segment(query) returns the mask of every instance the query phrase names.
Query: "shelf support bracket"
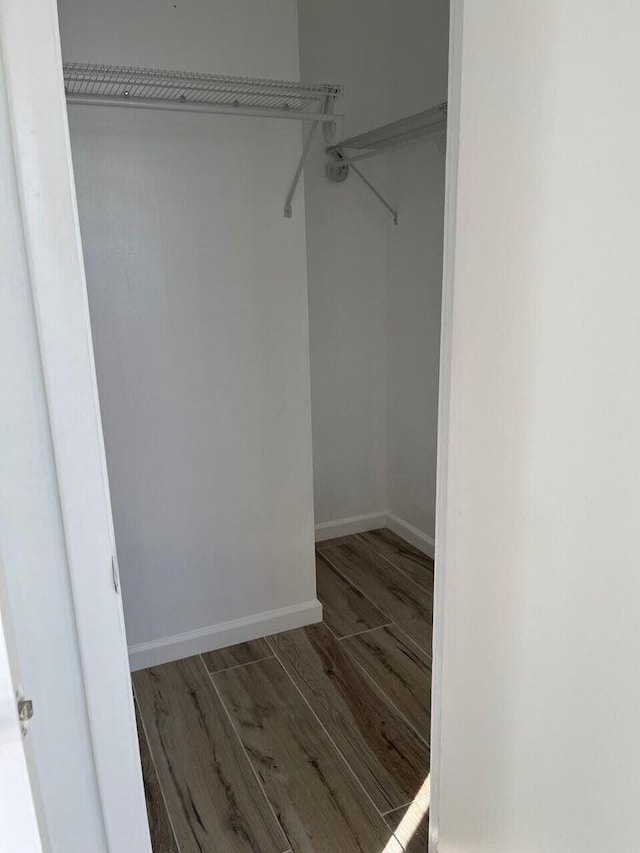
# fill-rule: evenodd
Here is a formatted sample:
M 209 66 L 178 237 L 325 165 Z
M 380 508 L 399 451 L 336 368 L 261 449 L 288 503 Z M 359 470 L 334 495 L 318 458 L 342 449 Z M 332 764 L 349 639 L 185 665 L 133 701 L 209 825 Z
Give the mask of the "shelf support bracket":
M 294 176 L 290 189 L 285 202 L 284 211 L 284 215 L 287 219 L 292 217 L 292 203 L 295 192 L 319 124 L 322 123 L 325 137 L 325 141 L 329 142 L 335 137 L 336 129 L 336 125 L 333 113 L 335 98 L 327 96 L 324 100 L 322 111 L 323 118 L 313 121 L 304 142 L 302 155 Z
M 398 225 L 398 210 L 390 204 L 374 185 L 370 182 L 362 172 L 352 162 L 348 164 L 348 168 L 353 170 L 354 172 L 383 205 L 392 215 L 394 225 Z
M 287 219 L 292 217 L 292 201 L 308 155 L 320 121 L 313 121 L 304 142 L 302 154 L 286 199 L 284 209 L 284 215 Z

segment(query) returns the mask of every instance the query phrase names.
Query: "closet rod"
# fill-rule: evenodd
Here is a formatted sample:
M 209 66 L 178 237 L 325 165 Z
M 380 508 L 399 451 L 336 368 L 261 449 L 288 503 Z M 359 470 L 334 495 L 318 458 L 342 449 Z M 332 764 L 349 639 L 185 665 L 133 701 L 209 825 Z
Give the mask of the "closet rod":
M 445 140 L 447 113 L 447 103 L 443 102 L 427 110 L 327 146 L 326 151 L 330 159 L 325 168 L 327 176 L 332 182 L 340 183 L 348 178 L 350 167 L 393 216 L 394 225 L 398 225 L 398 211 L 355 165 L 361 161 L 388 152 L 425 136 L 440 133 L 443 144 Z
M 384 153 L 427 135 L 446 131 L 447 103 L 443 102 L 427 110 L 349 138 L 342 140 L 327 147 L 327 153 L 336 155 L 344 165 Z

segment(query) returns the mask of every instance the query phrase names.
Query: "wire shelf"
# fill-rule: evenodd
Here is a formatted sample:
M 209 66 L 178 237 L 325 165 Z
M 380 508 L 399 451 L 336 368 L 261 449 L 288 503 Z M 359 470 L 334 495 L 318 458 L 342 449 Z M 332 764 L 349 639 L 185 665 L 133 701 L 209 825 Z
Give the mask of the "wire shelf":
M 289 219 L 292 215 L 292 201 L 318 125 L 330 126 L 332 134 L 335 124 L 334 103 L 344 90 L 341 85 L 332 83 L 312 85 L 287 81 L 182 72 L 167 70 L 67 62 L 62 65 L 67 103 L 213 113 L 292 119 L 310 122 L 310 129 L 306 137 L 302 153 L 285 201 L 284 214 Z
M 328 113 L 333 102 L 342 94 L 342 86 L 335 84 L 308 85 L 295 82 L 181 72 L 153 69 L 77 63 L 64 63 L 63 67 L 66 95 L 69 102 L 126 104 L 151 106 L 153 101 L 165 107 L 219 107 L 240 111 L 250 109 L 266 113 L 271 111 L 283 114 Z

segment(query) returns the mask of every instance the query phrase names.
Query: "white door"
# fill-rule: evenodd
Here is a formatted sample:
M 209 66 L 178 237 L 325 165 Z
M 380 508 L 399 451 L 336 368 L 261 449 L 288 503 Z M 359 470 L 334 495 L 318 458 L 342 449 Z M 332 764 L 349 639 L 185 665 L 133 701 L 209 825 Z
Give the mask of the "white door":
M 33 700 L 34 714 L 26 742 L 36 770 L 43 842 L 55 853 L 146 853 L 150 851 L 114 543 L 67 124 L 55 0 L 0 0 L 0 240 L 2 259 L 0 278 L 0 544 L 8 612 L 14 629 L 16 658 L 26 697 Z

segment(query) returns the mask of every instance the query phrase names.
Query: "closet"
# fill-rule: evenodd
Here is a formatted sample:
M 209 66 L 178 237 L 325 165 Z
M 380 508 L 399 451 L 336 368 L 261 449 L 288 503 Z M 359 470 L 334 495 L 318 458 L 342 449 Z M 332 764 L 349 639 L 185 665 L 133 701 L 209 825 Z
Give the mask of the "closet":
M 336 830 L 346 853 L 360 831 L 367 851 L 417 850 L 418 830 L 393 835 L 413 800 L 428 808 L 428 707 L 399 682 L 430 669 L 429 620 L 433 554 L 447 84 L 448 2 L 391 0 L 58 0 L 66 94 L 97 372 L 130 658 L 140 718 L 143 766 L 149 750 L 162 783 L 160 747 L 145 711 L 158 705 L 154 684 L 162 683 L 166 717 L 177 714 L 179 685 L 191 679 L 193 694 L 216 687 L 211 702 L 225 705 L 229 718 L 202 711 L 214 739 L 232 740 L 230 766 L 241 765 L 252 754 L 249 742 L 235 743 L 238 724 L 256 712 L 245 705 L 253 665 L 267 704 L 277 694 L 293 716 L 308 714 L 314 700 L 285 680 L 326 641 L 335 644 L 336 662 L 374 693 L 357 701 L 385 718 L 405 752 L 406 767 L 370 779 L 357 744 L 314 709 L 321 754 L 325 737 L 353 770 L 338 776 L 353 821 Z M 284 796 L 265 768 L 255 768 L 249 791 L 238 794 L 238 807 L 253 828 L 221 842 L 198 836 L 202 850 L 328 850 L 272 814 L 303 815 L 307 806 Z M 400 661 L 406 644 L 411 660 L 388 686 L 369 688 L 371 651 L 354 636 L 381 629 L 379 653 Z M 191 849 L 189 820 L 172 817 L 156 831 L 183 850 Z M 207 752 L 197 717 L 186 714 L 182 730 L 193 761 Z M 274 736 L 291 723 L 265 714 L 264 732 Z M 398 571 L 400 592 L 389 592 L 384 575 L 389 566 Z M 323 620 L 323 594 L 337 607 L 335 622 Z M 362 592 L 370 576 L 378 579 L 380 599 Z M 203 826 L 224 808 L 212 798 Z M 311 625 L 309 636 L 294 631 Z

